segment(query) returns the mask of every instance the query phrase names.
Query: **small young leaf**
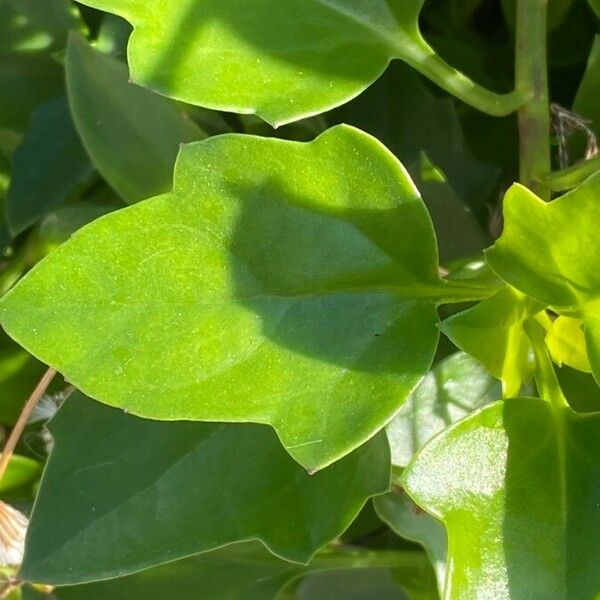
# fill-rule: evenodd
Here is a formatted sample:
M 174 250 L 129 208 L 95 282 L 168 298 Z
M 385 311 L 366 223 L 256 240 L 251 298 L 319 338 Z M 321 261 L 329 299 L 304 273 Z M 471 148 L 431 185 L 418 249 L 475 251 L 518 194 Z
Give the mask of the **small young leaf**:
M 66 56 L 67 87 L 71 109 L 77 129 L 85 146 L 97 169 L 129 204 L 171 190 L 173 166 L 181 143 L 202 139 L 206 135 L 188 118 L 179 112 L 171 102 L 129 82 L 127 67 L 119 61 L 92 48 L 81 36 L 73 35 L 69 40 Z
M 549 403 L 539 399 L 517 398 L 494 404 L 458 423 L 437 437 L 418 454 L 403 476 L 404 486 L 417 503 L 445 523 L 449 539 L 447 597 L 460 598 L 528 599 L 563 600 L 567 598 L 594 599 L 600 587 L 600 571 L 588 567 L 600 561 L 598 506 L 600 502 L 600 415 L 579 415 L 566 408 L 555 414 Z
M 472 308 L 446 319 L 441 325 L 442 332 L 457 346 L 481 362 L 494 376 L 502 381 L 504 396 L 513 396 L 518 394 L 522 384 L 527 382 L 533 374 L 534 364 L 530 341 L 523 330 L 523 323 L 527 318 L 540 311 L 543 307 L 530 298 L 509 287 L 505 287 L 489 298 Z
M 573 368 L 586 372 L 591 372 L 591 368 L 588 360 L 584 334 L 581 328 L 581 322 L 577 319 L 559 316 L 552 324 L 547 333 L 546 340 L 547 345 L 553 360 L 560 365 L 565 364 Z
M 600 246 L 597 242 L 597 225 L 600 221 L 600 204 L 597 200 L 600 193 L 600 172 L 588 179 L 576 189 L 549 203 L 544 202 L 527 189 L 517 184 L 512 187 L 507 194 L 504 205 L 505 228 L 501 237 L 487 253 L 487 257 L 493 269 L 508 283 L 564 316 L 582 319 L 590 362 L 596 379 L 600 380 L 600 318 L 598 309 L 600 305 Z
M 397 58 L 405 61 L 432 77 L 441 85 L 466 100 L 495 113 L 505 114 L 515 108 L 513 102 L 481 89 L 466 77 L 443 63 L 419 33 L 418 19 L 424 0 L 404 0 L 401 5 L 384 0 L 372 0 L 366 4 L 361 0 L 254 0 L 250 11 L 246 0 L 186 0 L 175 4 L 170 0 L 155 0 L 150 7 L 145 0 L 84 0 L 84 4 L 122 16 L 135 26 L 128 50 L 132 80 L 165 95 L 204 107 L 243 113 L 255 113 L 274 125 L 280 125 L 333 108 L 357 95 L 380 76 L 391 59 Z
M 49 426 L 56 442 L 48 463 L 30 524 L 21 576 L 28 580 L 57 584 L 78 583 L 120 576 L 240 540 L 259 539 L 273 552 L 291 561 L 307 561 L 322 546 L 343 532 L 369 497 L 389 489 L 389 452 L 384 434 L 378 436 L 340 462 L 310 477 L 281 447 L 273 431 L 261 425 L 228 425 L 185 422 L 167 423 L 141 419 L 91 401 L 78 392 L 67 400 Z
M 13 165 L 11 181 L 6 202 L 7 221 L 12 234 L 16 236 L 66 200 L 83 184 L 88 182 L 93 173 L 93 168 L 74 128 L 66 99 L 60 96 L 43 104 L 34 111 L 29 128 L 13 156 Z
M 105 216 L 80 231 L 32 271 L 0 301 L 0 319 L 8 332 L 88 395 L 146 418 L 265 423 L 273 425 L 290 454 L 309 470 L 321 469 L 354 449 L 382 429 L 430 367 L 438 340 L 436 304 L 446 292 L 438 276 L 435 237 L 428 214 L 405 170 L 376 140 L 355 129 L 340 125 L 309 144 L 226 134 L 184 148 L 177 162 L 174 192 Z

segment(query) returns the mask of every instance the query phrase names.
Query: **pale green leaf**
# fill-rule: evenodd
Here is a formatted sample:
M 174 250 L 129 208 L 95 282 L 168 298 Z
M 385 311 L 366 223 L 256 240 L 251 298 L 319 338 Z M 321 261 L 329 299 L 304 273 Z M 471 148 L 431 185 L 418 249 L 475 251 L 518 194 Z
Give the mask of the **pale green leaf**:
M 547 333 L 546 338 L 546 342 L 552 358 L 557 363 L 561 365 L 565 364 L 573 368 L 586 372 L 591 372 L 586 346 L 585 337 L 581 327 L 581 322 L 577 319 L 559 316 L 552 324 Z
M 579 415 L 567 408 L 554 411 L 549 403 L 539 399 L 517 398 L 489 406 L 451 427 L 424 448 L 404 474 L 404 485 L 416 502 L 444 522 L 449 533 L 447 597 L 455 599 L 490 598 L 497 600 L 526 600 L 538 598 L 546 600 L 595 599 L 600 589 L 600 571 L 589 567 L 600 560 L 598 506 L 600 502 L 600 415 Z
M 474 307 L 446 319 L 441 325 L 441 329 L 455 345 L 481 362 L 494 376 L 502 381 L 504 395 L 511 396 L 518 394 L 522 384 L 527 382 L 533 374 L 534 364 L 532 349 L 528 338 L 523 329 L 523 324 L 527 318 L 540 311 L 542 307 L 536 302 L 510 287 L 505 287 Z
M 406 467 L 414 454 L 431 438 L 450 424 L 461 419 L 477 409 L 501 397 L 501 391 L 499 383 L 493 379 L 482 365 L 463 353 L 456 353 L 444 359 L 436 364 L 406 401 L 386 429 L 391 448 L 392 464 L 398 467 Z
M 590 362 L 596 379 L 600 379 L 600 269 L 600 246 L 597 242 L 597 225 L 600 221 L 600 172 L 574 190 L 549 203 L 544 202 L 522 186 L 516 184 L 508 191 L 504 204 L 505 229 L 501 237 L 487 253 L 487 257 L 492 267 L 506 282 L 562 315 L 582 319 Z
M 11 458 L 6 471 L 0 483 L 0 492 L 3 493 L 25 485 L 34 483 L 39 477 L 42 471 L 42 465 L 38 462 L 28 457 L 14 454 Z
M 333 466 L 311 476 L 288 456 L 269 427 L 257 425 L 232 425 L 185 422 L 169 423 L 140 419 L 92 401 L 78 393 L 67 400 L 49 426 L 55 441 L 30 522 L 21 576 L 30 581 L 58 584 L 77 583 L 117 577 L 241 540 L 259 539 L 274 553 L 292 561 L 308 561 L 318 549 L 342 533 L 370 497 L 389 488 L 389 450 L 383 433 Z
M 310 470 L 322 468 L 356 448 L 386 424 L 431 365 L 437 341 L 435 304 L 445 298 L 446 288 L 438 278 L 435 238 L 428 214 L 405 170 L 376 140 L 350 127 L 335 127 L 308 144 L 238 135 L 219 136 L 184 148 L 177 162 L 174 192 L 108 215 L 83 229 L 38 266 L 0 301 L 0 320 L 10 334 L 90 396 L 147 418 L 271 423 L 292 456 Z
M 171 190 L 173 168 L 180 144 L 204 138 L 204 133 L 188 118 L 177 110 L 171 102 L 129 82 L 126 66 L 116 59 L 92 48 L 81 36 L 73 35 L 69 41 L 66 56 L 66 71 L 69 100 L 76 127 L 85 146 L 97 169 L 114 188 L 129 204 Z

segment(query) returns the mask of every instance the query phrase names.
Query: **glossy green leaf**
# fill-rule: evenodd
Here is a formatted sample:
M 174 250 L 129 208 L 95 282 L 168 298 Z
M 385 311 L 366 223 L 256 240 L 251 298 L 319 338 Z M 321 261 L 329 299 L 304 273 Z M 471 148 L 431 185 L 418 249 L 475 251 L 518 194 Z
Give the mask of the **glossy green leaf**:
M 600 499 L 600 415 L 579 415 L 568 409 L 558 409 L 555 414 L 549 403 L 538 399 L 517 398 L 494 404 L 458 423 L 437 437 L 420 452 L 403 476 L 404 485 L 415 501 L 445 523 L 449 539 L 447 597 L 458 598 L 530 599 L 561 600 L 569 599 L 594 600 L 600 589 L 600 571 L 589 566 L 600 561 L 598 507 Z
M 494 376 L 502 381 L 504 395 L 511 396 L 518 394 L 522 385 L 530 379 L 534 369 L 534 364 L 531 345 L 527 336 L 523 330 L 523 323 L 527 318 L 540 311 L 542 307 L 538 303 L 509 287 L 505 287 L 489 298 L 472 308 L 446 319 L 441 325 L 442 330 L 452 341 L 455 345 L 481 362 Z
M 546 340 L 547 345 L 553 360 L 560 365 L 565 364 L 579 370 L 586 372 L 591 372 L 583 330 L 581 328 L 581 322 L 577 319 L 559 316 L 552 324 L 547 333 Z
M 384 0 L 374 0 L 367 5 L 357 0 L 288 0 L 284 3 L 267 0 L 254 1 L 250 11 L 245 1 L 189 0 L 174 5 L 168 0 L 157 0 L 150 6 L 142 0 L 85 0 L 84 4 L 120 15 L 135 26 L 128 50 L 131 74 L 134 81 L 165 95 L 205 107 L 242 113 L 255 113 L 276 126 L 333 108 L 354 97 L 380 76 L 391 59 L 398 58 L 409 63 L 461 98 L 494 113 L 509 113 L 516 107 L 513 97 L 504 98 L 479 88 L 470 80 L 441 61 L 419 32 L 418 19 L 424 0 L 407 0 L 400 6 Z
M 83 184 L 88 182 L 93 173 L 93 168 L 83 148 L 73 125 L 66 98 L 60 97 L 44 103 L 33 113 L 30 125 L 21 144 L 14 154 L 11 180 L 6 203 L 7 222 L 13 235 L 19 234 L 66 200 Z
M 392 464 L 399 467 L 408 465 L 414 454 L 431 438 L 450 424 L 461 419 L 477 409 L 501 397 L 501 391 L 499 383 L 493 379 L 482 365 L 463 353 L 456 353 L 444 359 L 436 364 L 406 401 L 386 429 L 391 448 Z
M 73 2 L 66 0 L 3 0 L 0 4 L 0 91 L 0 126 L 15 129 L 22 129 L 26 127 L 30 113 L 39 103 L 60 93 L 63 86 L 63 76 L 61 67 L 51 54 L 63 50 L 69 30 L 73 30 L 85 33 L 86 29 Z
M 556 373 L 560 386 L 569 404 L 575 411 L 584 413 L 595 412 L 600 412 L 600 388 L 592 375 L 563 365 Z
M 171 190 L 173 167 L 181 143 L 202 139 L 205 135 L 191 120 L 177 110 L 171 102 L 129 82 L 126 66 L 116 59 L 92 48 L 82 37 L 74 35 L 69 40 L 66 57 L 67 86 L 70 105 L 77 129 L 85 146 L 97 169 L 129 204 Z
M 409 598 L 416 600 L 431 598 L 426 592 L 430 587 L 431 577 L 423 554 L 409 551 L 399 552 L 387 551 L 377 552 L 366 550 L 342 548 L 322 551 L 306 566 L 283 562 L 254 544 L 236 544 L 208 553 L 150 570 L 118 580 L 58 588 L 52 593 L 56 600 L 163 600 L 167 597 L 173 600 L 188 600 L 201 597 L 210 600 L 275 600 L 307 598 L 306 583 L 300 593 L 305 596 L 287 592 L 286 588 L 297 581 L 301 583 L 312 574 L 323 573 L 340 574 L 341 581 L 328 580 L 327 591 L 338 594 L 351 573 L 356 573 L 353 584 L 366 578 L 371 586 L 375 583 L 371 576 L 375 574 L 396 592 L 393 600 L 407 600 L 402 589 L 416 590 Z M 29 590 L 25 592 L 24 600 L 39 597 Z
M 549 203 L 544 202 L 522 186 L 516 184 L 508 191 L 504 205 L 505 228 L 502 236 L 486 254 L 493 269 L 507 282 L 560 314 L 582 319 L 590 362 L 596 379 L 600 379 L 600 270 L 600 247 L 597 243 L 597 225 L 600 221 L 600 205 L 597 200 L 600 193 L 600 173 L 596 173 L 576 189 Z
M 185 147 L 177 163 L 174 192 L 104 217 L 79 232 L 29 274 L 0 301 L 0 319 L 8 332 L 45 362 L 58 368 L 72 384 L 97 399 L 149 418 L 265 422 L 274 426 L 289 454 L 310 470 L 322 468 L 353 450 L 385 425 L 429 368 L 437 345 L 435 305 L 447 292 L 438 277 L 435 240 L 429 216 L 405 170 L 376 140 L 354 129 L 340 125 L 308 144 L 236 135 L 221 136 Z
M 380 435 L 338 463 L 311 477 L 285 453 L 272 430 L 260 425 L 231 425 L 185 422 L 167 423 L 141 419 L 92 401 L 78 393 L 68 399 L 49 426 L 55 441 L 30 522 L 22 574 L 26 580 L 57 584 L 75 583 L 116 577 L 241 540 L 260 539 L 274 553 L 293 561 L 308 561 L 319 548 L 343 532 L 370 496 L 381 493 L 389 487 L 389 454 L 385 437 Z
M 13 455 L 9 463 L 6 471 L 0 483 L 0 494 L 22 486 L 33 483 L 38 479 L 42 471 L 42 466 L 37 461 L 25 456 Z
M 403 538 L 411 540 L 420 544 L 424 547 L 435 572 L 440 597 L 444 597 L 444 590 L 446 575 L 447 536 L 443 525 L 436 519 L 419 508 L 402 489 L 397 489 L 374 499 L 375 508 L 380 518 L 397 534 Z

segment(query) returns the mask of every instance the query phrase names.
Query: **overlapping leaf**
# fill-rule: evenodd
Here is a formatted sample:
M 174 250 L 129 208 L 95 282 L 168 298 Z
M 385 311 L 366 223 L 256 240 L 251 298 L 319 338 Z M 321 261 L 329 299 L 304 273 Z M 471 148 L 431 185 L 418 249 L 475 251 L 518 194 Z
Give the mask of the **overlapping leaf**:
M 435 305 L 446 293 L 437 275 L 435 237 L 425 207 L 401 165 L 377 141 L 353 128 L 333 128 L 309 144 L 233 135 L 219 136 L 185 148 L 178 160 L 174 192 L 109 215 L 86 227 L 39 265 L 0 302 L 0 319 L 10 334 L 90 396 L 148 418 L 271 423 L 293 457 L 310 470 L 320 469 L 353 450 L 385 425 L 430 366 L 437 342 Z
M 89 181 L 93 173 L 93 169 L 73 125 L 66 98 L 59 97 L 42 104 L 33 114 L 31 122 L 22 143 L 14 154 L 11 182 L 6 201 L 7 222 L 13 235 L 17 235 L 64 202 L 83 184 Z
M 30 113 L 39 103 L 60 93 L 63 87 L 63 76 L 61 67 L 51 54 L 64 48 L 69 30 L 85 32 L 86 30 L 74 3 L 67 0 L 3 0 L 0 4 L 0 90 L 0 128 L 4 127 L 20 130 L 26 127 Z
M 597 242 L 597 226 L 600 221 L 600 172 L 571 192 L 550 203 L 546 203 L 522 186 L 515 185 L 508 192 L 504 203 L 505 227 L 503 235 L 486 254 L 493 269 L 508 283 L 562 315 L 582 319 L 590 362 L 596 379 L 600 378 L 600 270 L 600 247 Z
M 271 428 L 258 425 L 229 425 L 186 422 L 168 423 L 140 419 L 92 401 L 78 393 L 69 399 L 50 424 L 56 443 L 46 469 L 29 528 L 22 574 L 28 581 L 67 584 L 117 577 L 240 540 L 261 539 L 273 552 L 289 560 L 306 561 L 322 546 L 343 532 L 370 495 L 382 493 L 389 487 L 389 454 L 383 433 L 343 460 L 312 477 L 285 453 Z
M 600 535 L 599 505 L 600 501 L 600 415 L 579 415 L 567 408 L 554 410 L 549 403 L 538 399 L 517 398 L 489 406 L 455 425 L 436 438 L 421 451 L 404 475 L 405 487 L 417 502 L 446 524 L 449 542 L 447 596 L 454 598 L 492 597 L 498 600 L 538 598 L 562 600 L 569 598 L 594 600 L 600 588 L 600 573 L 589 566 L 600 561 L 600 553 L 597 541 Z
M 420 35 L 417 18 L 425 0 L 411 0 L 398 4 L 377 0 L 366 4 L 360 0 L 255 0 L 250 11 L 245 0 L 186 0 L 174 4 L 169 0 L 157 0 L 150 5 L 142 0 L 85 0 L 84 4 L 120 15 L 130 21 L 135 29 L 129 45 L 129 60 L 133 80 L 163 94 L 194 104 L 242 113 L 256 113 L 275 126 L 332 108 L 355 96 L 380 76 L 391 59 L 399 58 L 434 77 L 439 83 L 465 99 L 484 104 L 490 110 L 502 113 L 513 110 L 492 93 L 477 89 L 472 82 L 443 63 Z
M 171 190 L 173 168 L 180 144 L 205 138 L 205 134 L 188 118 L 179 112 L 171 102 L 129 82 L 126 66 L 116 59 L 92 48 L 81 36 L 73 35 L 69 41 L 66 56 L 67 85 L 70 105 L 77 129 L 85 146 L 97 169 L 129 204 Z
M 533 374 L 534 364 L 531 344 L 523 329 L 523 322 L 542 308 L 539 303 L 509 287 L 505 287 L 489 298 L 472 308 L 446 319 L 441 326 L 442 331 L 460 348 L 478 360 L 496 377 L 502 381 L 504 395 L 511 396 L 518 394 L 522 384 L 527 382 Z
M 463 353 L 456 353 L 437 363 L 419 385 L 404 404 L 386 429 L 391 448 L 392 464 L 397 467 L 404 467 L 408 465 L 414 454 L 434 436 L 452 423 L 461 419 L 477 409 L 501 397 L 500 385 L 493 379 L 482 365 Z

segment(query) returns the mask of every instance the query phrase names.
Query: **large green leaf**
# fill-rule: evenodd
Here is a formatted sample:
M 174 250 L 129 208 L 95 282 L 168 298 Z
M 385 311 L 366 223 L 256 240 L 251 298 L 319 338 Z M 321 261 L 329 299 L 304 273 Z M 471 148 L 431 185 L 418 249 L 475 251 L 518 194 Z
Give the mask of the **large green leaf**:
M 90 396 L 138 415 L 153 418 L 267 423 L 273 425 L 291 455 L 311 471 L 325 466 L 353 450 L 385 425 L 429 368 L 438 342 L 436 304 L 448 291 L 438 278 L 435 240 L 429 216 L 404 169 L 376 140 L 354 129 L 340 125 L 308 144 L 230 134 L 185 147 L 177 162 L 174 192 L 109 215 L 86 227 L 33 270 L 0 301 L 0 320 L 12 336 Z
M 324 573 L 339 574 L 341 581 L 328 580 L 327 591 L 335 594 L 337 599 L 343 598 L 344 583 L 354 572 L 353 587 L 356 592 L 357 583 L 367 581 L 374 589 L 378 582 L 373 580 L 373 575 L 395 591 L 394 600 L 406 600 L 403 588 L 409 591 L 411 600 L 433 599 L 431 582 L 432 578 L 423 554 L 410 551 L 399 552 L 387 551 L 377 552 L 366 550 L 342 548 L 322 551 L 306 566 L 283 562 L 254 544 L 236 544 L 218 550 L 117 580 L 90 584 L 58 588 L 52 595 L 58 600 L 163 600 L 167 597 L 173 600 L 190 600 L 197 597 L 212 600 L 278 600 L 297 598 L 320 600 L 319 596 L 309 595 L 304 580 L 312 574 Z M 29 590 L 25 590 L 24 600 L 41 598 Z M 299 594 L 286 591 L 296 582 L 300 582 Z
M 389 453 L 383 433 L 338 463 L 311 476 L 288 456 L 269 427 L 254 424 L 232 425 L 186 422 L 168 423 L 141 419 L 92 401 L 78 392 L 66 402 L 49 426 L 55 441 L 32 515 L 21 576 L 30 581 L 58 584 L 76 583 L 116 577 L 241 540 L 260 539 L 273 552 L 289 560 L 308 561 L 319 548 L 343 532 L 369 497 L 389 488 Z
M 449 542 L 447 596 L 455 599 L 470 598 L 563 600 L 567 599 L 594 600 L 600 589 L 600 571 L 589 567 L 600 560 L 598 541 L 600 534 L 600 415 L 579 415 L 566 408 L 553 410 L 550 404 L 538 399 L 518 398 L 494 404 L 451 427 L 425 447 L 405 472 L 404 485 L 416 502 L 446 523 Z
M 516 107 L 513 102 L 476 87 L 473 82 L 441 61 L 419 33 L 418 18 L 424 0 L 407 0 L 400 4 L 382 0 L 373 0 L 367 5 L 361 0 L 288 0 L 281 2 L 254 0 L 250 11 L 245 0 L 186 0 L 174 4 L 169 0 L 157 0 L 150 5 L 143 0 L 84 0 L 84 4 L 120 15 L 132 23 L 135 29 L 129 43 L 129 62 L 133 80 L 163 94 L 194 104 L 242 113 L 256 113 L 275 126 L 327 110 L 354 97 L 380 76 L 391 59 L 399 58 L 414 66 L 463 99 L 496 113 L 510 112 Z
M 60 96 L 43 104 L 33 113 L 30 125 L 21 144 L 14 154 L 11 180 L 6 202 L 7 222 L 13 235 L 17 235 L 68 199 L 79 187 L 90 179 L 93 169 L 74 128 L 66 99 Z
M 85 32 L 85 27 L 73 2 L 66 0 L 3 0 L 0 4 L 0 91 L 0 127 L 19 129 L 25 128 L 30 112 L 42 101 L 60 93 L 63 86 L 63 78 L 62 69 L 57 61 L 52 57 L 52 53 L 63 50 L 69 30 Z
M 505 287 L 474 307 L 450 317 L 441 324 L 442 331 L 458 347 L 474 357 L 488 369 L 490 373 L 502 381 L 504 395 L 509 396 L 517 395 L 522 385 L 530 379 L 534 370 L 533 354 L 530 341 L 522 328 L 525 320 L 543 308 L 538 302 L 509 287 Z
M 436 364 L 406 401 L 386 429 L 391 448 L 392 464 L 398 467 L 404 467 L 408 465 L 414 454 L 434 436 L 450 424 L 463 418 L 475 410 L 501 397 L 500 385 L 495 381 L 481 364 L 460 351 L 448 357 Z
M 77 129 L 88 152 L 98 170 L 114 188 L 129 204 L 170 190 L 172 186 L 173 167 L 181 143 L 202 139 L 206 135 L 188 118 L 179 112 L 171 102 L 129 82 L 126 66 L 116 59 L 94 49 L 80 36 L 75 35 L 70 38 L 66 55 L 67 85 L 70 105 Z
M 550 203 L 545 203 L 521 185 L 514 185 L 507 194 L 504 205 L 505 228 L 502 236 L 487 253 L 488 260 L 495 271 L 507 282 L 545 305 L 550 306 L 558 313 L 579 318 L 583 321 L 590 363 L 596 379 L 600 379 L 600 270 L 600 247 L 597 243 L 597 225 L 600 221 L 600 173 L 596 173 L 577 188 Z

